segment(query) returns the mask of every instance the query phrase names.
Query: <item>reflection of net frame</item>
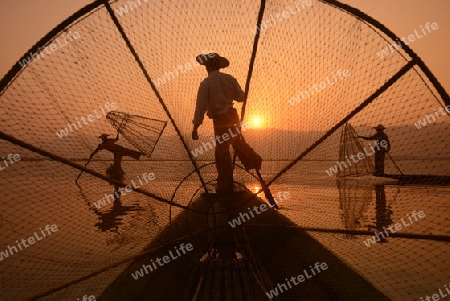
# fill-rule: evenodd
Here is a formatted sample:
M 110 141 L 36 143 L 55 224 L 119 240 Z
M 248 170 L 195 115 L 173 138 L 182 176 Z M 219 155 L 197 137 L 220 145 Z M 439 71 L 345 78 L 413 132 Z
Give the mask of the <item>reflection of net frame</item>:
M 342 210 L 340 216 L 341 214 L 342 223 L 345 230 L 356 230 L 365 226 L 362 220 L 364 218 L 364 214 L 367 210 L 372 199 L 372 191 L 375 189 L 371 186 L 367 186 L 358 181 L 346 180 L 337 180 L 337 185 L 339 192 L 339 208 Z M 356 236 L 351 234 L 344 234 L 344 238 L 352 238 Z
M 373 173 L 374 171 L 374 167 L 371 159 L 365 153 L 362 144 L 358 138 L 358 135 L 353 127 L 347 122 L 342 129 L 339 148 L 339 161 L 349 165 L 344 169 L 338 169 L 337 177 L 340 177 Z M 359 153 L 363 153 L 365 158 L 356 162 L 350 160 L 351 156 L 355 156 Z M 351 163 L 347 163 L 350 161 Z
M 132 145 L 142 152 L 148 157 L 150 157 L 165 128 L 167 124 L 167 121 L 158 120 L 137 115 L 130 115 L 126 113 L 116 111 L 112 111 L 107 114 L 106 118 L 111 125 Z

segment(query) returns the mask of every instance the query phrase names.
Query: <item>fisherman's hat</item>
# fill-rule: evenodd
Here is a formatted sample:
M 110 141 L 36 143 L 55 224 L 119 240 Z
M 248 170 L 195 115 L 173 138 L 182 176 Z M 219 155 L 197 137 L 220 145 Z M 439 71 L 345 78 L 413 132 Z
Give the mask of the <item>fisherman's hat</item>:
M 105 139 L 109 136 L 111 136 L 107 134 L 103 134 L 98 137 L 98 138 Z
M 373 128 L 377 130 L 383 130 L 387 128 L 385 127 L 381 124 L 380 124 L 375 127 Z
M 219 67 L 221 68 L 225 68 L 229 66 L 229 60 L 224 57 L 223 57 L 218 54 L 213 52 L 214 53 L 202 54 L 201 54 L 196 57 L 196 61 L 201 65 L 207 65 L 214 61 L 218 60 L 219 62 Z

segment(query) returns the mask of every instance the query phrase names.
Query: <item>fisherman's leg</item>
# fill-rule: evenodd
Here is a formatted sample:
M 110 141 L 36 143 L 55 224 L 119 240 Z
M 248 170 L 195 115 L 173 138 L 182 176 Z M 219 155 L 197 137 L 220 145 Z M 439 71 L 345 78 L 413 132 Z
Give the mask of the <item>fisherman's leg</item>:
M 224 137 L 230 137 L 229 128 L 234 125 L 230 122 L 235 121 L 230 117 L 230 113 L 225 114 L 214 118 L 214 128 L 215 136 L 220 137 L 216 141 L 215 155 L 217 171 L 218 171 L 218 183 L 217 190 L 218 192 L 227 191 L 232 191 L 233 183 L 233 171 L 231 155 L 229 149 L 232 140 L 230 138 L 225 141 Z
M 218 173 L 218 182 L 217 191 L 219 192 L 228 191 L 232 191 L 233 183 L 233 175 L 232 162 L 231 155 L 229 149 L 229 141 L 221 144 L 217 144 L 215 151 L 216 166 Z
M 379 176 L 380 174 L 380 165 L 378 152 L 375 152 L 374 156 L 375 162 L 375 170 L 374 174 L 375 176 Z
M 384 174 L 384 152 L 380 151 L 376 151 L 378 152 L 375 152 L 375 175 L 378 176 L 383 176 Z
M 241 134 L 241 129 L 239 129 L 240 119 L 236 109 L 232 108 L 225 116 L 224 126 L 228 127 L 226 133 L 230 136 L 230 144 L 232 145 L 235 152 L 241 162 L 243 157 L 245 161 L 246 156 L 245 147 L 247 145 L 243 138 Z
M 262 159 L 246 142 L 241 134 L 241 130 L 238 128 L 240 121 L 239 117 L 235 108 L 228 112 L 227 118 L 228 132 L 230 136 L 230 141 L 237 156 L 246 169 L 253 169 L 259 170 L 261 169 Z
M 113 175 L 114 179 L 118 180 L 122 180 L 122 179 L 125 174 L 121 166 L 122 160 L 122 155 L 114 153 L 114 168 Z
M 239 143 L 241 135 L 241 129 L 239 129 L 240 119 L 239 120 L 239 115 L 237 114 L 237 110 L 233 108 L 233 109 L 228 112 L 227 115 L 227 119 L 226 123 L 228 127 L 228 132 L 227 132 L 230 137 L 230 142 L 233 146 L 233 149 L 237 150 L 236 149 L 235 145 Z
M 111 178 L 113 178 L 114 172 L 114 164 L 110 164 L 108 168 L 107 166 L 106 173 L 106 175 Z
M 384 175 L 385 173 L 385 153 L 387 153 L 383 150 L 381 151 L 380 152 L 380 156 L 379 154 L 380 158 L 379 158 L 380 160 L 380 171 L 381 175 Z

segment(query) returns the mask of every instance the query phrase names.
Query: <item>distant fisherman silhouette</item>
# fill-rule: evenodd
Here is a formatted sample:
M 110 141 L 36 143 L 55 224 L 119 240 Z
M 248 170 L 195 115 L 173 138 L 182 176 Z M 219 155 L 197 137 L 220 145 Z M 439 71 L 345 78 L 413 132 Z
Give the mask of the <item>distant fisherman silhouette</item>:
M 106 138 L 111 135 L 103 134 L 97 138 L 102 139 L 102 143 L 98 145 L 97 149 L 90 155 L 91 159 L 98 151 L 103 150 L 108 150 L 114 154 L 114 164 L 112 164 L 107 168 L 106 173 L 108 176 L 115 180 L 122 180 L 125 173 L 121 167 L 122 157 L 124 156 L 128 156 L 138 160 L 143 153 L 126 148 L 119 145 L 115 144 L 119 138 L 119 133 L 115 139 Z
M 376 129 L 377 133 L 369 137 L 359 136 L 358 137 L 363 139 L 366 140 L 376 140 L 374 150 L 375 148 L 375 171 L 374 175 L 379 176 L 383 176 L 384 174 L 384 168 L 385 154 L 390 151 L 390 143 L 388 137 L 386 133 L 384 133 L 384 129 L 387 129 L 382 125 L 380 124 L 376 127 L 373 128 Z M 383 141 L 386 141 L 387 145 L 386 147 L 383 147 L 379 144 Z
M 200 64 L 205 66 L 208 73 L 208 75 L 200 84 L 198 92 L 193 122 L 192 140 L 199 140 L 197 129 L 203 122 L 205 111 L 209 118 L 213 120 L 214 132 L 217 142 L 215 145 L 215 154 L 216 166 L 218 173 L 218 178 L 216 192 L 221 193 L 233 191 L 233 170 L 232 161 L 229 149 L 231 143 L 238 157 L 247 169 L 253 168 L 260 169 L 262 160 L 245 142 L 238 128 L 240 121 L 237 111 L 233 106 L 233 101 L 244 102 L 245 98 L 245 94 L 234 76 L 220 72 L 219 69 L 229 66 L 229 61 L 225 58 L 216 53 L 198 55 L 196 59 Z

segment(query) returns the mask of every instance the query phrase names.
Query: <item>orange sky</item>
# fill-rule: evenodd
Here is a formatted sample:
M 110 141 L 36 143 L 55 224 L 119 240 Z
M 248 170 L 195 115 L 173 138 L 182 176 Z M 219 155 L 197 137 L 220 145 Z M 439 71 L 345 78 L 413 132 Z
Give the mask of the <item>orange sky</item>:
M 447 91 L 450 91 L 450 41 L 448 37 L 450 33 L 450 21 L 448 14 L 450 3 L 444 0 L 433 0 L 425 2 L 421 0 L 400 1 L 384 0 L 379 0 L 375 2 L 364 0 L 344 0 L 343 2 L 360 9 L 383 23 L 399 36 L 405 36 L 410 34 L 421 25 L 427 22 L 435 22 L 439 23 L 439 29 L 422 39 L 410 44 L 412 49 L 419 54 Z M 0 38 L 2 42 L 1 46 L 0 67 L 0 76 L 4 75 L 11 67 L 32 45 L 64 19 L 83 6 L 91 2 L 90 0 L 75 0 L 71 1 L 49 0 L 29 0 L 25 1 L 0 1 Z

